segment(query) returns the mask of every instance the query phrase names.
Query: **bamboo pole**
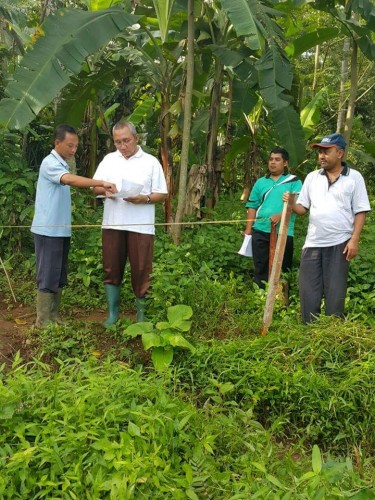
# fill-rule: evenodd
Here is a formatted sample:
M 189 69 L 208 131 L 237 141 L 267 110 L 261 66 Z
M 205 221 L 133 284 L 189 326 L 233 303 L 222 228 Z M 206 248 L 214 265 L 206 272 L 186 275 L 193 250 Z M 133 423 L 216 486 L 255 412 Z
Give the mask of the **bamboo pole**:
M 288 202 L 284 202 L 284 205 L 280 224 L 280 228 L 276 246 L 275 255 L 270 277 L 265 309 L 264 311 L 262 328 L 261 332 L 262 336 L 266 335 L 272 320 L 274 307 L 281 271 L 282 264 L 284 255 L 288 228 L 296 194 L 292 192 L 289 196 Z
M 17 301 L 14 293 L 13 290 L 10 279 L 9 278 L 6 268 L 3 261 L 1 257 L 0 256 L 0 260 L 1 266 L 2 266 L 7 279 L 12 296 L 15 303 L 17 303 Z

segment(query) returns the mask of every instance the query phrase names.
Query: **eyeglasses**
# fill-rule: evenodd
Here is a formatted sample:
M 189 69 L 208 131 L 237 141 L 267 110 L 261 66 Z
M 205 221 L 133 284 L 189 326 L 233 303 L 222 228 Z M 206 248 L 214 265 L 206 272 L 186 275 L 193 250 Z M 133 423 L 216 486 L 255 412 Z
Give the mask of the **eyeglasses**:
M 116 147 L 123 145 L 125 145 L 129 144 L 134 141 L 134 138 L 130 138 L 132 139 L 116 140 L 115 139 L 114 143 Z

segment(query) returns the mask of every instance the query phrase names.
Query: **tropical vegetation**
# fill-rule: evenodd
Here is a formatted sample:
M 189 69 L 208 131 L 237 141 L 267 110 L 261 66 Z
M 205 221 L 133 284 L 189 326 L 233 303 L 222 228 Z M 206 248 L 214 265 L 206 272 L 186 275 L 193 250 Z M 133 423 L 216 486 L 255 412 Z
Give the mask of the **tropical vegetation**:
M 307 145 L 324 134 L 340 131 L 349 143 L 347 160 L 363 172 L 374 207 L 374 57 L 375 8 L 371 0 L 134 0 L 3 0 L 0 6 L 0 259 L 0 300 L 4 320 L 12 318 L 19 305 L 34 308 L 35 259 L 30 231 L 38 169 L 41 159 L 50 151 L 53 126 L 64 121 L 78 127 L 81 143 L 72 169 L 90 177 L 102 156 L 112 149 L 110 127 L 121 117 L 135 122 L 141 133 L 143 146 L 160 158 L 169 186 L 169 199 L 163 208 L 158 207 L 153 282 L 145 323 L 134 323 L 133 295 L 127 279 L 122 290 L 124 307 L 120 322 L 104 332 L 97 322 L 86 320 L 84 316 L 104 308 L 100 243 L 101 205 L 86 193 L 73 194 L 73 230 L 69 284 L 63 294 L 64 325 L 51 325 L 40 331 L 19 324 L 26 348 L 0 369 L 0 497 L 6 499 L 64 498 L 69 499 L 181 498 L 198 499 L 375 499 L 374 348 L 375 276 L 373 270 L 375 241 L 374 216 L 369 214 L 361 239 L 360 255 L 351 263 L 345 321 L 323 317 L 311 325 L 300 324 L 297 280 L 299 256 L 306 230 L 306 218 L 297 220 L 294 270 L 290 274 L 289 305 L 277 299 L 268 335 L 260 336 L 267 292 L 252 284 L 252 260 L 238 255 L 245 215 L 243 203 L 253 182 L 264 173 L 269 149 L 282 144 L 291 154 L 290 168 L 302 178 L 315 167 L 315 156 Z

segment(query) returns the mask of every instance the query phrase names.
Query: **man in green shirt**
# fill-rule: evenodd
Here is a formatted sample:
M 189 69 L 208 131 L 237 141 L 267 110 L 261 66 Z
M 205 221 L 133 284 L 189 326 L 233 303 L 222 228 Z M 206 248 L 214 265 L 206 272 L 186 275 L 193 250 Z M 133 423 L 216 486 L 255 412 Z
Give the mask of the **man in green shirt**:
M 263 289 L 268 278 L 269 253 L 271 225 L 277 226 L 277 232 L 283 206 L 282 194 L 287 191 L 297 193 L 301 190 L 302 183 L 296 176 L 286 173 L 289 160 L 289 154 L 285 149 L 278 147 L 271 151 L 268 162 L 268 174 L 255 182 L 247 204 L 247 222 L 244 235 L 252 235 L 252 245 L 254 268 L 254 282 Z M 293 257 L 293 244 L 294 228 L 296 216 L 292 214 L 290 221 L 282 268 L 283 272 L 290 270 Z

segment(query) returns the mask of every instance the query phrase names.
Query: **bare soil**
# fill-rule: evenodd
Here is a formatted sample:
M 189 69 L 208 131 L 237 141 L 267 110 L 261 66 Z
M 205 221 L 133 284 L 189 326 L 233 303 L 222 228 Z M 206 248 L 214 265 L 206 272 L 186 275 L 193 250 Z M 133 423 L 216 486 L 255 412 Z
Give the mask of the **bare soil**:
M 7 303 L 0 293 L 0 366 L 5 364 L 5 370 L 10 368 L 18 352 L 24 363 L 31 361 L 36 354 L 39 346 L 33 342 L 33 327 L 36 317 L 36 310 L 28 306 L 21 304 Z M 103 309 L 90 312 L 77 308 L 72 311 L 74 319 L 87 323 L 91 323 L 92 328 L 95 338 L 95 352 L 100 353 L 101 357 L 110 351 L 115 351 L 125 346 L 120 344 L 101 326 L 106 317 L 106 313 Z M 140 337 L 130 341 L 128 346 L 135 355 L 145 363 L 149 363 L 149 355 L 144 351 Z M 130 312 L 125 315 L 135 322 L 135 315 Z

